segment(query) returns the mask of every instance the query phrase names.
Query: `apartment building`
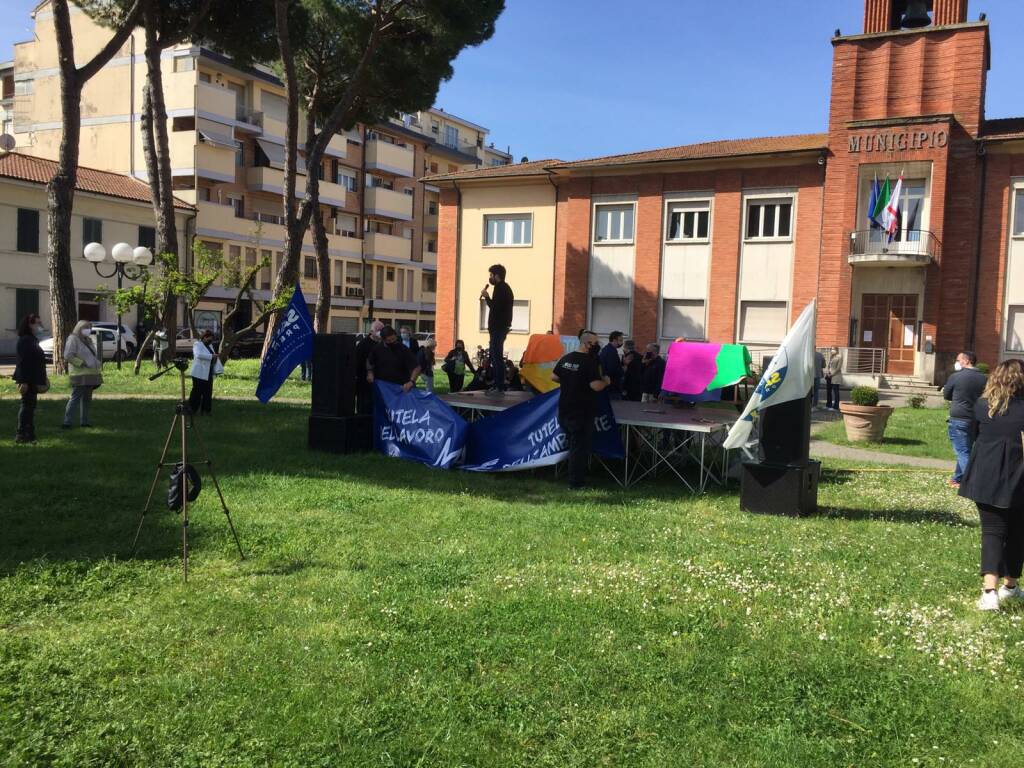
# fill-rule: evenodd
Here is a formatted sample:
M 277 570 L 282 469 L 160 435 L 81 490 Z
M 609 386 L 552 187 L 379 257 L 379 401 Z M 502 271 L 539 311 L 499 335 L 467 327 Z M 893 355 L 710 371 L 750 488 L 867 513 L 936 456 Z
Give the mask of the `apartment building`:
M 433 167 L 456 173 L 500 155 L 486 151 L 461 152 L 397 120 L 378 126 L 359 126 L 331 138 L 321 167 L 310 170 L 300 159 L 297 193 L 302 195 L 309 172 L 319 177 L 320 215 L 327 231 L 331 290 L 330 330 L 337 332 L 363 330 L 372 317 L 430 332 L 435 328 L 438 189 L 417 181 Z M 240 68 L 220 53 L 197 45 L 185 44 L 164 52 L 162 66 L 175 194 L 196 207 L 195 236 L 243 268 L 268 258 L 271 266 L 258 274 L 255 296 L 268 299 L 284 247 L 282 205 L 286 108 L 282 83 L 268 67 Z M 146 179 L 139 126 L 145 70 L 141 29 L 84 89 L 80 163 Z M 56 157 L 61 135 L 59 95 L 52 13 L 47 0 L 35 9 L 35 39 L 14 46 L 14 131 L 19 151 L 42 157 Z M 72 25 L 79 57 L 90 56 L 110 35 L 72 5 Z M 300 267 L 300 285 L 311 308 L 317 298 L 317 268 L 311 233 L 306 235 Z M 237 292 L 226 286 L 213 286 L 201 308 L 205 324 L 216 324 Z M 484 142 L 487 130 L 474 126 L 473 142 Z M 299 146 L 304 144 L 304 118 L 300 117 Z M 244 308 L 237 322 L 247 323 L 251 311 Z M 471 123 L 461 120 L 463 135 L 468 138 Z
M 773 350 L 806 305 L 817 298 L 817 344 L 842 346 L 848 379 L 944 381 L 958 352 L 971 348 L 990 365 L 1006 358 L 1024 359 L 1024 118 L 990 119 L 984 113 L 990 54 L 989 21 L 968 21 L 967 0 L 936 0 L 927 7 L 894 0 L 865 0 L 864 33 L 833 37 L 832 95 L 828 132 L 703 143 L 567 162 L 551 160 L 431 176 L 425 181 L 442 189 L 439 288 L 439 343 L 461 336 L 471 344 L 481 337 L 484 313 L 478 297 L 487 263 L 502 262 L 520 301 L 507 347 L 516 348 L 515 333 L 575 333 L 585 325 L 604 335 L 616 329 L 644 342 L 677 338 L 747 344 L 755 353 Z M 901 191 L 889 204 L 899 210 L 889 235 L 871 219 L 875 183 L 887 179 Z
M 0 153 L 0 331 L 0 355 L 14 354 L 17 323 L 29 312 L 40 313 L 48 329 L 50 324 L 47 254 L 47 203 L 46 184 L 55 172 L 55 161 L 14 153 Z M 99 300 L 99 291 L 116 288 L 115 277 L 101 277 L 82 254 L 86 243 L 101 242 L 110 255 L 115 244 L 122 242 L 150 247 L 155 244 L 155 232 L 148 185 L 129 176 L 81 167 L 78 171 L 74 212 L 71 223 L 71 251 L 78 315 L 81 319 L 113 321 L 117 311 Z M 176 201 L 175 216 L 179 238 L 184 239 L 190 235 L 195 214 L 193 207 L 183 201 Z M 134 328 L 142 319 L 134 313 L 122 319 L 125 325 Z M 101 264 L 103 274 L 112 274 L 113 263 Z
M 14 76 L 14 61 L 0 62 L 0 135 L 7 135 L 13 137 L 14 127 L 14 93 L 15 87 Z

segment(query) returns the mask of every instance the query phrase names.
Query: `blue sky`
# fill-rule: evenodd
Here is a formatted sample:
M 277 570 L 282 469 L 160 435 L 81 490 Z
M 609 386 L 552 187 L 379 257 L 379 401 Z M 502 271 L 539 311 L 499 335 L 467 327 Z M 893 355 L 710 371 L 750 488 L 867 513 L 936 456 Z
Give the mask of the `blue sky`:
M 651 0 L 636 4 L 613 0 L 509 0 L 491 41 L 458 57 L 453 78 L 442 86 L 436 105 L 491 129 L 491 138 L 499 147 L 511 146 L 514 157 L 573 159 L 715 139 L 823 131 L 827 127 L 831 58 L 830 38 L 837 27 L 846 35 L 861 32 L 864 0 L 785 0 L 729 2 L 702 0 Z M 991 23 L 993 58 L 988 84 L 987 115 L 993 117 L 1024 116 L 1024 100 L 1014 85 L 1024 67 L 1024 51 L 1013 35 L 1024 28 L 1024 3 L 1017 0 L 970 0 L 970 20 L 986 11 Z M 31 36 L 29 13 L 36 0 L 1 0 L 6 11 L 0 34 L 0 58 L 11 58 L 11 44 Z

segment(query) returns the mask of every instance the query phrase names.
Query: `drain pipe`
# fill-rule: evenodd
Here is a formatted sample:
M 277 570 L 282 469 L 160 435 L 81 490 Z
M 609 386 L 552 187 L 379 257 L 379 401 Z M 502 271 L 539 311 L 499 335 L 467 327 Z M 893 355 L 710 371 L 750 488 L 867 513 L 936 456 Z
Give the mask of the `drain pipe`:
M 979 211 L 974 263 L 972 273 L 972 291 L 970 321 L 968 339 L 968 349 L 975 350 L 980 268 L 983 234 L 987 177 L 987 152 L 984 144 L 979 143 L 977 150 L 978 155 L 981 159 L 981 189 L 979 195 Z
M 549 172 L 546 178 L 552 186 L 554 195 L 553 203 L 554 207 L 553 257 L 552 265 L 553 269 L 558 257 L 556 252 L 557 246 L 558 210 L 558 186 L 553 180 L 553 174 Z M 554 271 L 552 277 L 551 309 L 552 309 L 550 332 L 555 333 L 556 317 L 555 307 L 556 299 L 554 292 Z
M 461 257 L 461 242 L 463 217 L 462 193 L 457 181 L 452 181 L 457 197 L 457 220 L 455 238 L 455 256 L 453 293 L 455 300 L 453 310 L 454 315 L 453 322 L 453 329 L 452 348 L 456 347 L 455 342 L 459 337 L 459 319 L 461 301 L 459 299 L 460 290 L 459 285 Z

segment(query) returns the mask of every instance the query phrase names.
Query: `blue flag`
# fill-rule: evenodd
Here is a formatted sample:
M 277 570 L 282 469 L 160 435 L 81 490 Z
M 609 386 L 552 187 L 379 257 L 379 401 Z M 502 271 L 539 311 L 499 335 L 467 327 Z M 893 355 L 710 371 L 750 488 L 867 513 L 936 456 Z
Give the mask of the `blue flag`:
M 297 283 L 293 296 L 287 308 L 282 312 L 275 326 L 272 339 L 261 362 L 256 396 L 263 403 L 267 403 L 276 393 L 295 367 L 312 356 L 313 340 L 313 325 L 300 287 Z
M 462 458 L 466 438 L 467 424 L 449 405 L 431 393 L 414 388 L 405 393 L 401 386 L 377 380 L 374 385 L 374 448 L 385 455 L 418 462 L 435 467 L 448 469 Z
M 874 213 L 881 195 L 881 188 L 876 175 L 871 186 L 869 200 L 867 210 L 867 215 L 869 223 L 869 228 L 881 228 L 881 224 L 877 220 Z
M 543 395 L 537 396 L 497 414 L 471 423 L 468 428 L 465 463 L 460 468 L 472 471 L 513 471 L 553 465 L 568 457 L 568 440 L 558 421 L 559 388 Z M 593 453 L 610 458 L 623 458 L 624 450 L 616 421 L 607 395 L 601 395 L 591 445 Z

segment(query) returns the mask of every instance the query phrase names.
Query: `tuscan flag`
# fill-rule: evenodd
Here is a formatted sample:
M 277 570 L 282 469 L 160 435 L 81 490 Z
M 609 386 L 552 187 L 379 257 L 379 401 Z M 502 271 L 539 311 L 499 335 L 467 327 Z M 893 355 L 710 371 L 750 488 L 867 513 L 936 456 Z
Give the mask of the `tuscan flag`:
M 899 227 L 899 206 L 903 180 L 902 172 L 886 204 L 881 224 L 887 233 L 889 242 L 891 243 Z

